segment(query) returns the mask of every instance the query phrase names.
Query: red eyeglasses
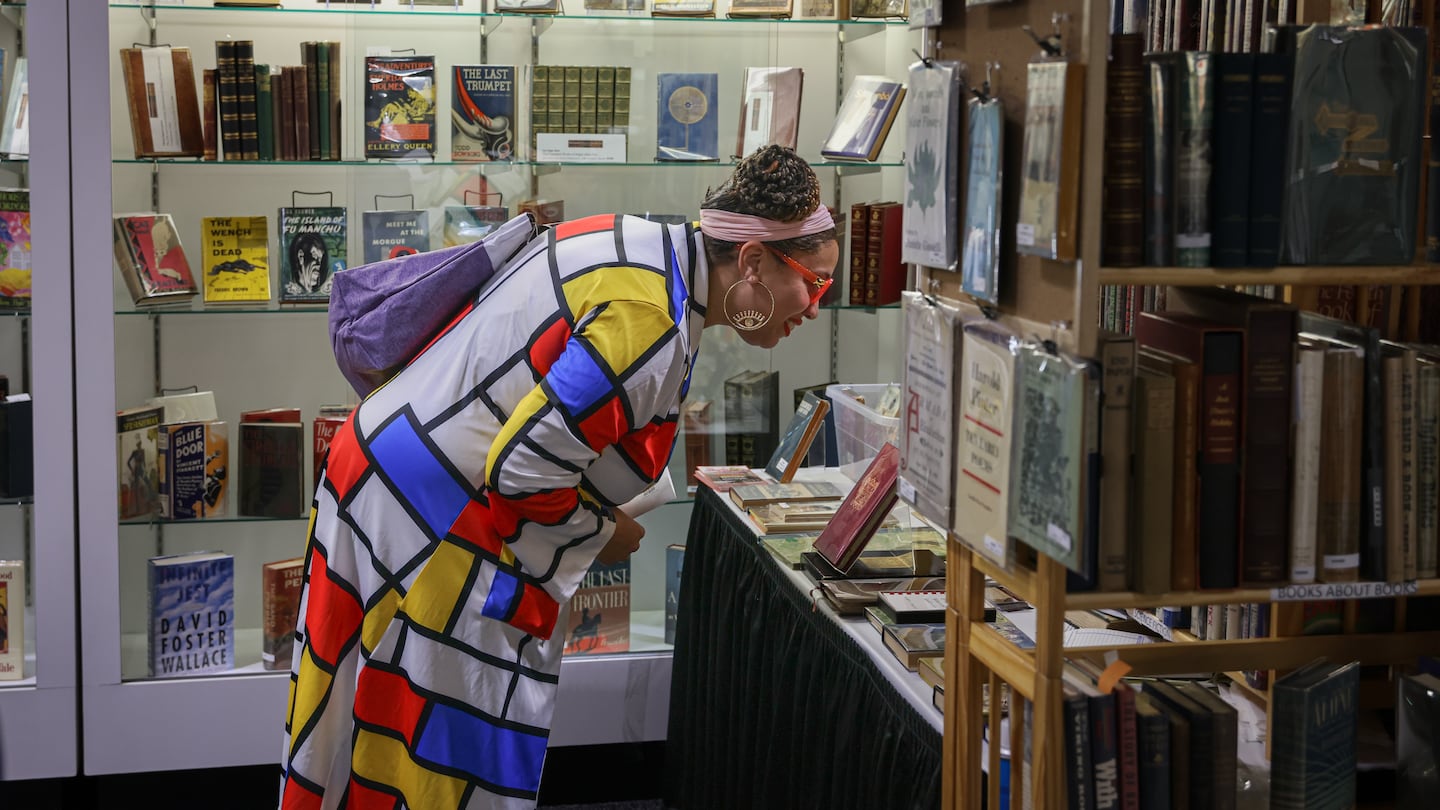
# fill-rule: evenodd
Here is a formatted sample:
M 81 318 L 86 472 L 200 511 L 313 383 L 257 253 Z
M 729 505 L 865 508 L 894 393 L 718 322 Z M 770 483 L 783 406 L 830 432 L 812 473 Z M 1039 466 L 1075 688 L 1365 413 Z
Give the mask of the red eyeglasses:
M 766 244 L 766 249 L 799 274 L 813 287 L 810 300 L 812 304 L 817 304 L 835 280 L 833 276 L 823 278 L 813 271 L 786 254 Z

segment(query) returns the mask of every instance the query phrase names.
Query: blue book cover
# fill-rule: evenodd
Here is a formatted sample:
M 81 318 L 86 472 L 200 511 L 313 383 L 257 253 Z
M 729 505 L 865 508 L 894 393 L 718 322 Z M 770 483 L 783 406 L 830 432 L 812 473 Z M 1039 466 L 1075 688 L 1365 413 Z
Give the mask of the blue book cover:
M 429 235 L 428 212 L 424 210 L 386 210 L 363 212 L 362 229 L 364 249 L 364 262 L 368 264 L 407 255 L 411 255 L 429 250 Z
M 674 645 L 678 616 L 678 603 L 686 546 L 673 543 L 666 548 L 666 563 L 664 633 L 665 643 Z
M 662 161 L 715 161 L 719 159 L 718 136 L 718 73 L 660 73 L 658 77 L 657 146 L 656 159 Z
M 234 669 L 234 558 L 225 552 L 198 552 L 150 558 L 146 567 L 149 601 L 149 672 L 151 677 L 168 677 L 218 672 Z
M 962 290 L 983 301 L 998 303 L 999 296 L 1000 236 L 1001 197 L 1002 193 L 1003 110 L 999 98 L 984 100 L 974 99 L 969 102 L 969 151 L 967 157 L 967 186 L 964 213 L 962 260 Z
M 515 67 L 498 65 L 455 65 L 453 69 L 452 106 L 452 161 L 459 162 L 511 161 L 514 156 L 516 119 L 515 110 Z
M 883 76 L 862 75 L 855 78 L 846 93 L 829 134 L 821 148 L 822 156 L 835 159 L 873 161 L 878 157 L 906 93 L 905 86 Z

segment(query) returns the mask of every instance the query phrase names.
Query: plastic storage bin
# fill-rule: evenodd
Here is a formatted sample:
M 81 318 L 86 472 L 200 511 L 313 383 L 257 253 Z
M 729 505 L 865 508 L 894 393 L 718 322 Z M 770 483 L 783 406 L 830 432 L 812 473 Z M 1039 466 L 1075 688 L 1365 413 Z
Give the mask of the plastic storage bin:
M 881 416 L 874 408 L 880 401 L 889 385 L 885 384 L 832 384 L 826 388 L 835 418 L 838 464 L 840 471 L 852 480 L 858 480 L 886 442 L 897 443 L 900 418 Z M 846 388 L 865 399 L 863 403 L 847 392 Z

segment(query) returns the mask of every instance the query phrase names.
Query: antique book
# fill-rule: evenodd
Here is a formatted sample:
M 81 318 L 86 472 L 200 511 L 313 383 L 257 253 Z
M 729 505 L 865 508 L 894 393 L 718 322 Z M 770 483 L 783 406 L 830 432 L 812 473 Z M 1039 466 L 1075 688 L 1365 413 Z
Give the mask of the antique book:
M 334 274 L 346 269 L 347 239 L 347 208 L 330 206 L 326 207 L 281 207 L 278 214 L 279 230 L 281 303 L 328 303 Z
M 310 504 L 304 497 L 304 426 L 298 407 L 241 411 L 239 429 L 239 480 L 238 515 L 283 518 L 298 518 L 306 515 Z
M 608 565 L 596 562 L 591 565 L 571 599 L 568 624 L 564 635 L 564 655 L 579 655 L 629 651 L 631 638 L 630 624 L 631 612 L 631 560 L 627 558 L 620 562 Z
M 1140 313 L 1135 323 L 1136 342 L 1197 364 L 1202 372 L 1199 407 L 1199 486 L 1197 499 L 1198 585 L 1202 588 L 1236 588 L 1239 573 L 1241 517 L 1240 508 L 1240 449 L 1241 439 L 1244 330 L 1186 313 Z
M 1076 257 L 1081 113 L 1084 100 L 1084 68 L 1082 64 L 1060 61 L 1030 62 L 1027 73 L 1027 101 L 1022 158 L 1021 196 L 1016 232 L 1016 252 L 1069 262 Z
M 165 520 L 185 520 L 225 516 L 229 471 L 228 431 L 225 421 L 209 421 L 173 422 L 161 424 L 157 439 L 157 453 L 159 517 Z
M 967 184 L 963 227 L 962 272 L 962 290 L 980 300 L 994 304 L 999 301 L 1000 229 L 1003 197 L 1002 174 L 1003 167 L 1004 119 L 1002 102 L 997 96 L 985 99 L 973 98 L 968 101 L 968 130 L 966 180 Z
M 1440 516 L 1440 358 L 1421 349 L 1418 358 L 1415 389 L 1415 475 L 1416 577 L 1423 579 L 1437 577 L 1437 558 L 1440 554 L 1437 544 L 1437 521 Z
M 363 261 L 367 264 L 414 254 L 429 251 L 429 215 L 427 210 L 376 210 L 362 212 L 362 231 Z
M 268 227 L 268 218 L 264 216 L 202 217 L 203 245 L 202 249 L 203 299 L 206 304 L 238 304 L 267 302 L 271 299 Z
M 330 443 L 350 414 L 354 410 L 354 405 L 322 405 L 312 424 L 312 461 L 313 465 L 312 484 L 318 489 Z
M 800 570 L 806 568 L 804 554 L 812 551 L 814 539 L 818 536 L 818 532 L 800 533 L 768 536 L 760 538 L 761 545 L 783 566 L 795 570 Z
M 844 20 L 850 18 L 850 0 L 800 0 L 800 17 L 810 19 L 831 19 Z
M 234 557 L 227 553 L 215 551 L 152 557 L 147 562 L 148 627 L 149 677 L 170 677 L 227 671 L 234 668 L 235 626 Z
M 1325 346 L 1319 457 L 1317 530 L 1316 538 L 1319 561 L 1317 577 L 1321 582 L 1353 582 L 1360 578 L 1363 543 L 1362 458 L 1362 424 L 1364 403 L 1362 393 L 1364 356 L 1361 349 L 1341 345 Z
M 951 525 L 956 459 L 956 416 L 960 409 L 960 331 L 962 320 L 958 309 L 908 290 L 902 294 L 904 364 L 902 382 L 905 400 L 909 403 L 898 442 L 901 455 L 899 496 L 924 516 L 942 526 Z
M 678 610 L 686 546 L 682 544 L 669 544 L 666 548 L 665 598 L 664 617 L 664 638 L 666 644 L 674 644 L 678 619 Z
M 1155 702 L 1185 721 L 1185 730 L 1187 757 L 1177 760 L 1176 751 L 1172 748 L 1172 788 L 1183 788 L 1188 796 L 1188 806 L 1193 808 L 1216 807 L 1217 795 L 1213 776 L 1218 755 L 1214 742 L 1215 719 L 1209 709 L 1181 692 L 1176 684 L 1159 680 L 1144 683 L 1143 693 L 1150 695 Z M 1174 777 L 1177 773 L 1184 773 L 1178 785 Z M 1172 722 L 1172 741 L 1177 731 Z
M 714 0 L 656 0 L 652 3 L 651 10 L 652 16 L 663 17 L 714 17 Z
M 1173 148 L 1175 199 L 1175 263 L 1179 266 L 1205 267 L 1210 265 L 1212 236 L 1211 213 L 1211 182 L 1214 158 L 1212 148 L 1215 89 L 1212 55 L 1206 52 L 1187 52 L 1176 65 L 1176 134 Z
M 1273 711 L 1271 745 L 1271 806 L 1277 810 L 1339 810 L 1356 806 L 1357 716 L 1359 712 L 1359 665 L 1355 663 L 1339 664 L 1318 661 L 1278 678 L 1272 689 Z
M 797 145 L 799 116 L 803 85 L 803 69 L 796 67 L 747 67 L 743 73 L 738 137 L 735 155 L 743 158 L 757 149 L 773 143 L 793 148 Z
M 944 623 L 947 605 L 945 590 L 925 590 L 923 591 L 881 591 L 877 596 L 877 606 L 884 610 L 893 623 L 905 624 L 916 623 Z
M 830 408 L 830 402 L 811 393 L 806 395 L 780 440 L 765 468 L 765 472 L 782 484 L 789 482 L 802 464 L 814 439 L 824 424 L 824 419 Z M 732 490 L 732 497 L 736 497 L 736 491 Z
M 158 506 L 158 477 L 157 454 L 158 430 L 164 411 L 163 406 L 143 405 L 117 411 L 118 517 L 123 520 L 144 517 L 154 513 Z
M 1257 267 L 1270 267 L 1279 263 L 1281 222 L 1286 181 L 1286 147 L 1291 101 L 1292 60 L 1287 53 L 1255 53 L 1251 149 L 1251 163 L 1247 244 L 1247 265 Z
M 851 0 L 851 16 L 857 18 L 897 18 L 904 19 L 908 12 L 908 0 Z
M 839 615 L 858 616 L 863 614 L 866 607 L 877 604 L 879 592 L 889 590 L 933 590 L 945 587 L 943 577 L 933 577 L 901 575 L 875 578 L 833 578 L 816 580 L 818 591 L 825 596 L 826 601 Z
M 873 161 L 877 159 L 906 95 L 906 86 L 883 76 L 873 75 L 859 75 L 852 80 L 846 91 L 829 133 L 821 145 L 821 156 L 831 160 L 860 160 Z
M 883 202 L 867 205 L 869 216 L 867 232 L 866 264 L 864 278 L 865 285 L 863 303 L 867 306 L 883 306 L 899 302 L 901 293 L 905 287 L 907 274 L 906 266 L 901 260 L 901 244 L 903 240 L 903 204 L 896 202 Z
M 265 563 L 262 567 L 262 640 L 261 662 L 263 669 L 285 671 L 291 668 L 300 600 L 304 575 L 304 557 Z
M 944 60 L 912 63 L 909 72 L 909 105 L 906 110 L 906 134 L 905 153 L 907 160 L 905 191 L 904 235 L 901 252 L 901 261 L 945 269 L 955 269 L 958 261 L 955 226 L 958 216 L 959 197 L 958 180 L 962 85 L 958 63 Z
M 1102 220 L 1102 261 L 1106 266 L 1117 267 L 1139 266 L 1143 259 L 1144 228 L 1143 216 L 1145 199 L 1144 187 L 1145 73 L 1142 63 L 1143 42 L 1140 34 L 1127 33 L 1111 35 L 1110 62 L 1107 70 L 1106 135 Z
M 1385 469 L 1385 508 L 1391 519 L 1386 525 L 1386 581 L 1396 583 L 1414 579 L 1416 538 L 1415 527 L 1415 378 L 1418 367 L 1418 356 L 1415 349 L 1382 341 L 1382 385 L 1384 389 Z
M 444 209 L 444 218 L 442 234 L 442 247 L 449 247 L 476 242 L 483 238 L 510 219 L 509 209 L 502 205 L 447 205 Z
M 1396 722 L 1397 810 L 1426 810 L 1440 791 L 1440 677 L 1427 672 L 1413 675 L 1397 674 Z
M 1174 531 L 1173 517 L 1175 464 L 1176 399 L 1177 393 L 1175 377 L 1163 370 L 1141 364 L 1138 357 L 1133 396 L 1134 463 L 1130 549 L 1133 590 L 1144 593 L 1162 593 L 1170 590 Z
M 704 399 L 692 399 L 683 406 L 681 415 L 682 429 L 684 435 L 685 463 L 687 486 L 695 486 L 699 483 L 696 474 L 696 468 L 711 466 L 712 422 L 712 401 Z
M 858 557 L 881 524 L 889 514 L 897 499 L 897 487 L 899 468 L 899 452 L 895 445 L 886 442 L 815 542 L 815 550 L 837 569 L 847 570 Z
M 837 503 L 847 495 L 841 488 L 827 481 L 816 481 L 792 482 L 750 483 L 733 486 L 729 491 L 730 499 L 743 510 L 764 505 L 786 503 L 795 504 L 830 501 Z
M 1316 581 L 1319 496 L 1320 492 L 1320 464 L 1324 425 L 1324 377 L 1327 361 L 1324 347 L 1302 342 L 1298 345 L 1295 376 L 1294 453 L 1290 509 L 1291 522 L 1288 579 L 1295 584 L 1308 584 Z
M 459 64 L 452 67 L 451 159 L 455 162 L 476 162 L 509 161 L 514 159 L 517 133 L 516 77 L 514 65 Z
M 718 493 L 724 493 L 737 486 L 749 484 L 774 483 L 767 474 L 748 467 L 733 465 L 700 465 L 695 468 L 695 476 L 698 482 Z
M 121 70 L 124 81 L 135 158 L 189 156 L 201 156 L 204 152 L 204 137 L 191 54 L 187 47 L 124 47 L 120 52 Z
M 0 560 L 0 680 L 19 680 L 25 677 L 24 669 L 26 585 L 24 560 Z
M 943 623 L 935 624 L 891 625 L 886 628 L 883 634 L 883 640 L 886 646 L 907 669 L 913 671 L 917 670 L 920 660 L 927 657 L 943 657 L 945 648 L 945 627 Z
M 1422 130 L 1420 111 L 1424 108 L 1426 87 L 1426 34 L 1421 28 L 1313 26 L 1280 26 L 1274 50 L 1294 56 L 1293 103 L 1289 129 L 1281 261 L 1287 264 L 1410 264 L 1415 254 Z
M 838 512 L 840 503 L 837 499 L 790 502 L 784 501 L 760 504 L 746 508 L 747 515 L 759 535 L 821 531 L 827 528 Z
M 365 131 L 364 144 L 366 158 L 433 158 L 436 148 L 436 95 L 435 58 L 431 56 L 369 56 L 365 57 L 366 88 L 364 110 Z
M 549 14 L 558 14 L 560 10 L 560 0 L 495 0 L 494 11 L 500 13 Z
M 1020 347 L 1017 362 L 1016 400 L 1011 445 L 1016 448 L 1011 462 L 1008 507 L 1009 534 L 1039 552 L 1047 554 L 1077 574 L 1085 571 L 1090 561 L 1084 555 L 1085 536 L 1082 505 L 1088 459 L 1086 454 L 1087 416 L 1098 417 L 1087 405 L 1087 380 L 1099 371 L 1093 362 L 1058 353 L 1043 345 L 1027 342 Z
M 157 305 L 189 301 L 198 291 L 177 231 L 170 214 L 119 214 L 114 217 L 114 251 L 122 277 L 136 306 Z
M 11 309 L 27 309 L 30 305 L 30 287 L 32 279 L 32 262 L 30 256 L 30 190 L 23 188 L 0 188 L 0 310 Z
M 645 10 L 645 0 L 584 0 L 584 8 L 588 11 L 599 11 L 640 12 Z
M 1130 551 L 1132 479 L 1131 471 L 1133 439 L 1131 432 L 1136 363 L 1136 344 L 1129 335 L 1101 333 L 1099 346 L 1103 403 L 1100 417 L 1101 467 L 1098 525 L 1099 533 L 1098 586 L 1099 590 L 1123 590 L 1132 588 L 1136 572 Z
M 1175 147 L 1177 74 L 1182 66 L 1179 53 L 1145 53 L 1144 58 L 1145 79 L 1144 176 L 1145 189 L 1143 263 L 1148 266 L 1172 266 L 1175 261 L 1174 226 L 1175 222 L 1174 187 L 1174 153 Z
M 957 537 L 979 553 L 1000 565 L 1007 564 L 1013 553 L 1010 525 L 1010 499 L 1013 477 L 1014 423 L 1017 404 L 1020 340 L 997 322 L 977 320 L 964 325 L 961 351 L 959 445 L 955 457 L 955 503 L 951 527 Z
M 1217 267 L 1242 267 L 1248 264 L 1248 235 L 1251 227 L 1249 205 L 1253 170 L 1259 168 L 1252 165 L 1252 141 L 1255 87 L 1254 75 L 1255 53 L 1216 53 L 1211 60 L 1215 93 L 1214 99 L 1211 206 L 1212 210 L 1211 264 Z
M 784 18 L 790 17 L 792 13 L 792 0 L 731 0 L 726 15 L 730 17 L 751 17 Z
M 719 107 L 718 92 L 719 76 L 714 73 L 659 73 L 657 79 L 657 161 L 715 161 L 719 159 L 718 125 Z

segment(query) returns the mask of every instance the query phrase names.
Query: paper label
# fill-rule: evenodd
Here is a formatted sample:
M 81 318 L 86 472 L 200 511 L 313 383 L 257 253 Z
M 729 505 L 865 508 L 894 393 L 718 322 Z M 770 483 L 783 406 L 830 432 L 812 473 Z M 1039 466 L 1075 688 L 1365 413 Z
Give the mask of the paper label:
M 1353 568 L 1358 568 L 1360 564 L 1360 556 L 1357 552 L 1352 554 L 1336 555 L 1324 555 L 1322 559 L 1322 564 L 1325 569 L 1343 570 Z
M 916 498 L 916 488 L 912 483 L 901 477 L 898 483 L 898 491 L 901 499 L 913 505 Z
M 1004 560 L 1005 555 L 1005 544 L 1001 541 L 986 533 L 983 537 L 983 541 L 985 549 L 992 557 Z
M 146 115 L 154 152 L 182 152 L 172 51 L 170 47 L 141 48 L 145 102 L 147 110 Z
M 1292 568 L 1291 577 L 1292 582 L 1303 584 L 1308 584 L 1313 582 L 1316 576 L 1316 572 L 1313 566 L 1305 566 Z
M 1017 245 L 1024 246 L 1035 246 L 1035 233 L 1033 224 L 1023 223 L 1017 223 L 1016 230 L 1016 237 Z
M 1307 601 L 1316 600 L 1384 598 L 1417 594 L 1418 590 L 1417 582 L 1413 580 L 1399 583 L 1375 582 L 1337 583 L 1321 583 L 1305 585 L 1289 585 L 1271 590 L 1271 601 Z
M 772 129 L 773 103 L 773 91 L 768 89 L 752 89 L 746 99 L 746 116 L 742 155 L 748 155 L 769 144 Z
M 543 162 L 623 163 L 626 159 L 626 134 L 599 134 L 537 133 L 536 138 L 536 161 Z
M 1049 540 L 1059 546 L 1067 553 L 1071 551 L 1072 547 L 1072 540 L 1070 534 L 1060 527 L 1052 523 L 1048 523 L 1046 532 Z

